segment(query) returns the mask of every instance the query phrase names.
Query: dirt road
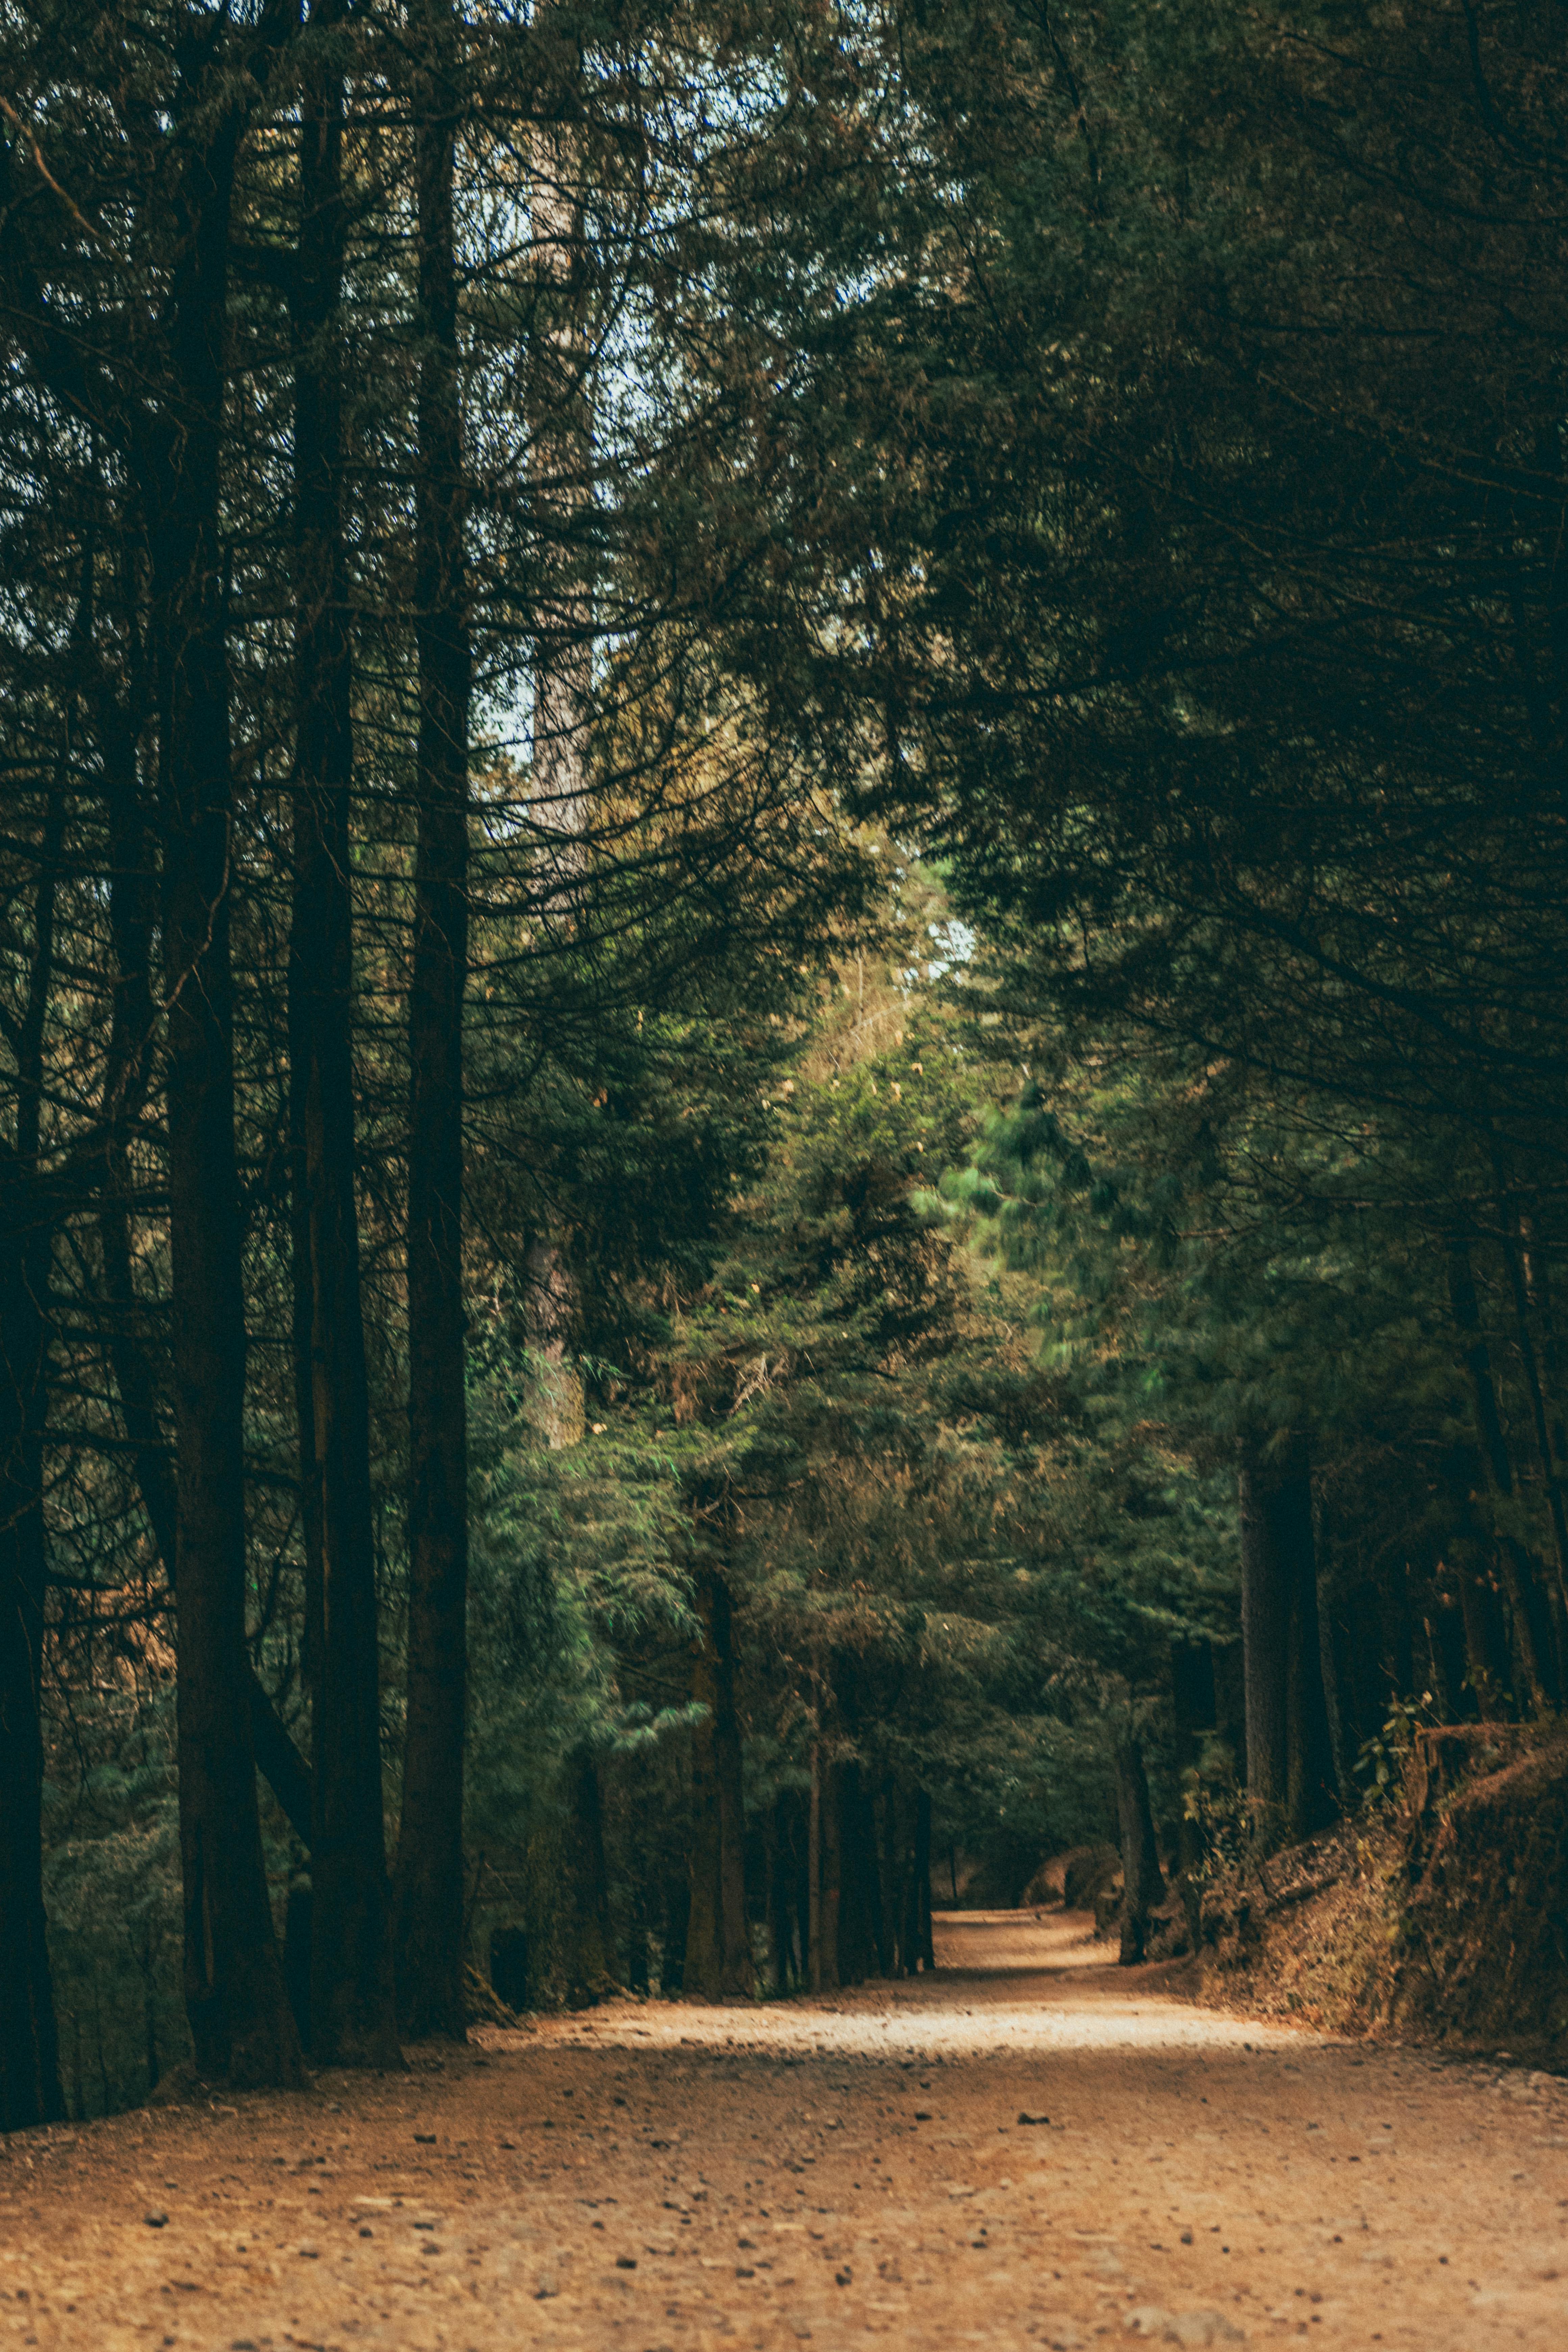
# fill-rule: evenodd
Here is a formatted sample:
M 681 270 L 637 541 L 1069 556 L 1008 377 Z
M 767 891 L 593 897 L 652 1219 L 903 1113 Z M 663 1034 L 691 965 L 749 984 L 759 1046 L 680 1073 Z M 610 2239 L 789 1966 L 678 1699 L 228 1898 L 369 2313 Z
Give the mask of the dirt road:
M 1283 2339 L 1426 2352 L 1568 2347 L 1568 2084 L 1404 2052 L 1348 2046 L 1188 2008 L 1083 1941 L 1084 1922 L 972 1916 L 942 1925 L 936 1977 L 813 2003 L 715 2009 L 629 2002 L 436 2058 L 418 2053 L 405 2078 L 322 2077 L 315 2093 L 132 2115 L 89 2126 L 15 2136 L 0 2155 L 0 2346 L 384 2348 L 385 2352 L 642 2352 L 904 2347 L 1070 2347 L 1151 2341 L 1198 2347 Z

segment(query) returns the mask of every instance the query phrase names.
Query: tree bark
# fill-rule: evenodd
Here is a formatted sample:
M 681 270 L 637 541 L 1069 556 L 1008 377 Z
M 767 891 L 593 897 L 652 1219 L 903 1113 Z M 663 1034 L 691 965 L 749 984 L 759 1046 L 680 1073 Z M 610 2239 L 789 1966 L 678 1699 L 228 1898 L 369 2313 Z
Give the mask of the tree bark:
M 1288 1544 L 1290 1575 L 1289 1662 L 1286 1809 L 1289 1833 L 1295 1841 L 1305 1839 L 1338 1818 L 1340 1797 L 1325 1682 L 1310 1480 L 1303 1462 L 1300 1486 L 1291 1489 L 1288 1528 L 1281 1528 L 1281 1543 Z
M 1467 1441 L 1444 1449 L 1439 1474 L 1452 1524 L 1445 1560 L 1456 1584 L 1463 1627 L 1466 1674 L 1480 1720 L 1498 1720 L 1503 1716 L 1510 1676 L 1507 1633 L 1486 1546 L 1477 1522 L 1476 1496 L 1485 1486 L 1486 1474 L 1478 1447 Z
M 530 323 L 526 399 L 531 502 L 540 539 L 537 590 L 531 619 L 534 644 L 530 805 L 541 864 L 540 894 L 553 923 L 574 929 L 585 866 L 592 694 L 592 609 L 577 541 L 588 501 L 590 433 L 584 307 L 585 251 L 582 203 L 574 180 L 574 138 L 570 131 L 540 127 L 531 139 L 530 205 L 536 303 Z M 584 1386 L 570 1352 L 579 1300 L 558 1220 L 549 1217 L 531 1237 L 525 1256 L 529 1349 L 533 1360 L 530 1418 L 553 1450 L 579 1444 L 584 1430 Z
M 745 1902 L 743 1795 L 741 1733 L 735 1698 L 731 1599 L 722 1578 L 704 1570 L 696 1580 L 695 1601 L 701 1631 L 693 1654 L 692 1695 L 705 1711 L 692 1733 L 693 1836 L 690 1855 L 692 1897 L 685 1987 L 712 2000 L 750 1996 L 753 1987 Z
M 172 446 L 152 538 L 164 783 L 163 933 L 167 1034 L 172 1348 L 177 1432 L 177 1717 L 184 1920 L 184 1991 L 198 2069 L 239 2085 L 293 2084 L 301 2079 L 300 2053 L 274 1939 L 260 1839 L 245 1651 L 246 1537 L 243 1432 L 246 1335 L 235 1118 L 230 906 L 232 793 L 226 603 L 218 511 L 232 177 L 243 116 L 226 109 L 218 129 L 186 164 L 184 193 L 192 228 L 177 273 L 171 343 L 184 429 Z
M 408 1280 L 410 1466 L 407 1727 L 395 1897 L 398 2014 L 406 2032 L 463 2039 L 463 1790 L 467 1673 L 468 1454 L 462 1256 L 463 1003 L 467 978 L 468 744 L 471 663 L 463 549 L 466 490 L 461 444 L 454 206 L 457 38 L 451 0 L 425 0 L 417 20 L 419 48 L 415 89 L 419 328 L 416 589 L 419 706 L 414 966 L 409 1007 Z
M 811 1776 L 808 1806 L 807 1864 L 807 1982 L 810 1992 L 820 1993 L 824 1986 L 822 1869 L 823 1761 L 819 1732 L 814 1717 L 810 1749 Z
M 567 1948 L 563 1975 L 567 2005 L 578 2009 L 596 2004 L 616 1990 L 609 1903 L 608 1877 L 603 1830 L 603 1805 L 597 1762 L 592 1748 L 585 1740 L 572 1753 L 567 1765 L 571 1849 L 566 1870 Z
M 931 1884 L 931 1798 L 923 1787 L 917 1791 L 916 1803 L 914 1868 L 917 1910 L 915 1951 L 921 1966 L 927 1972 L 934 1969 Z
M 1482 1457 L 1492 1488 L 1506 1500 L 1514 1494 L 1514 1475 L 1479 1311 L 1468 1242 L 1461 1234 L 1451 1240 L 1448 1266 L 1450 1305 L 1458 1328 L 1482 1444 Z M 1498 1566 L 1509 1599 L 1515 1651 L 1532 1711 L 1538 1716 L 1556 1706 L 1560 1694 L 1551 1615 L 1535 1561 L 1518 1540 L 1503 1535 L 1497 1540 Z
M 837 1777 L 840 1851 L 843 1858 L 839 1910 L 838 1968 L 840 1983 L 858 1983 L 879 1972 L 880 1948 L 878 1867 L 872 1803 L 859 1759 L 851 1756 L 840 1766 Z
M 128 1227 L 122 1200 L 110 1194 L 100 1211 L 98 1226 L 104 1267 L 105 1298 L 112 1315 L 108 1351 L 142 1505 L 172 1595 L 176 1593 L 178 1497 L 159 1422 L 157 1383 L 135 1326 L 137 1309 L 132 1280 Z M 247 1703 L 257 1765 L 307 1851 L 313 1838 L 313 1775 L 247 1661 Z
M 659 1974 L 661 1994 L 668 1998 L 684 1991 L 690 1903 L 689 1877 L 681 1874 L 666 1885 Z
M 110 851 L 110 927 L 114 960 L 114 990 L 104 1085 L 106 1128 L 104 1183 L 96 1218 L 108 1327 L 108 1354 L 142 1505 L 170 1590 L 175 1589 L 178 1509 L 175 1484 L 160 1417 L 160 1387 L 134 1289 L 128 1202 L 132 1181 L 130 1136 L 146 1095 L 154 1020 L 151 982 L 153 886 L 148 830 L 139 779 L 136 723 L 100 678 L 96 717 L 107 792 Z M 312 1835 L 310 1772 L 253 1671 L 247 1669 L 249 1710 L 258 1764 L 291 1825 L 308 1849 Z
M 776 1990 L 782 1993 L 798 1988 L 804 1981 L 809 1929 L 800 1913 L 799 1897 L 803 1882 L 800 1849 L 800 1806 L 795 1791 L 782 1791 L 772 1807 L 768 1847 L 770 1923 Z
M 893 1782 L 885 1779 L 871 1814 L 871 1830 L 877 1862 L 877 1904 L 875 1925 L 879 1973 L 885 1977 L 899 1975 L 898 1930 L 903 1871 L 901 1808 Z
M 50 794 L 43 832 L 27 996 L 16 1045 L 16 1127 L 15 1139 L 0 1143 L 0 2131 L 60 2119 L 65 2115 L 43 1896 L 41 1815 L 43 1756 L 39 1700 L 47 1563 L 43 1482 L 49 1338 L 47 1301 L 54 1234 L 38 1181 L 44 1024 L 52 975 L 54 909 L 62 816 L 58 789 Z
M 840 1944 L 843 1864 L 840 1767 L 825 1755 L 822 1760 L 820 1852 L 821 1882 L 819 1945 L 821 1990 L 831 1990 L 842 1983 Z
M 584 331 L 586 247 L 574 135 L 571 128 L 540 126 L 531 137 L 530 207 L 536 308 L 531 323 L 527 400 L 532 501 L 541 533 L 540 585 L 533 618 L 536 654 L 533 681 L 531 803 L 560 907 L 568 909 L 583 865 L 582 839 L 588 823 L 586 739 L 592 712 L 592 581 L 582 540 L 592 491 L 592 413 L 589 388 L 590 354 Z
M 1173 1710 L 1177 1738 L 1177 1756 L 1184 1776 L 1196 1774 L 1202 1763 L 1205 1736 L 1215 1733 L 1217 1710 L 1213 1651 L 1208 1640 L 1173 1639 L 1171 1646 Z M 1183 1804 L 1178 1824 L 1179 1888 L 1193 1950 L 1198 1949 L 1201 1928 L 1201 1885 L 1199 1874 L 1204 1857 L 1200 1825 Z
M 314 1817 L 311 1844 L 311 2037 L 318 2064 L 384 2067 L 398 2064 L 380 1745 L 379 1659 L 367 1390 L 357 1220 L 351 815 L 353 761 L 352 646 L 344 528 L 342 310 L 346 217 L 342 178 L 343 82 L 314 39 L 302 51 L 299 182 L 300 216 L 295 277 L 294 567 L 295 647 L 294 881 L 289 969 L 293 1125 L 303 1147 L 294 1172 L 304 1192 L 310 1308 L 310 1446 L 302 1483 L 320 1512 L 319 1650 L 313 1663 Z M 342 0 L 312 0 L 310 33 L 331 37 L 342 15 Z
M 1119 1959 L 1121 1965 L 1139 1965 L 1145 1956 L 1151 1911 L 1164 1898 L 1165 1886 L 1158 1855 L 1142 1743 L 1130 1722 L 1118 1732 L 1114 1750 L 1123 1876 L 1123 1895 Z
M 1531 1302 L 1521 1252 L 1511 1234 L 1504 1238 L 1503 1252 L 1510 1285 L 1518 1345 L 1530 1402 L 1537 1461 L 1546 1492 L 1552 1534 L 1554 1575 L 1542 1597 L 1542 1619 L 1547 1638 L 1539 1644 L 1552 1672 L 1546 1700 L 1552 1707 L 1560 1706 L 1568 1660 L 1564 1646 L 1568 1636 L 1568 1520 L 1548 1418 L 1547 1406 L 1531 1323 Z
M 1319 1633 L 1310 1481 L 1304 1448 L 1276 1463 L 1247 1454 L 1239 1476 L 1247 1790 L 1258 1828 L 1265 1836 L 1281 1832 L 1300 1840 L 1333 1818 L 1337 1807 Z
M 1288 1762 L 1287 1693 L 1289 1664 L 1289 1599 L 1273 1540 L 1268 1507 L 1270 1481 L 1267 1469 L 1248 1456 L 1239 1473 L 1239 1516 L 1246 1727 L 1246 1784 L 1256 1814 L 1282 1813 L 1286 1792 Z

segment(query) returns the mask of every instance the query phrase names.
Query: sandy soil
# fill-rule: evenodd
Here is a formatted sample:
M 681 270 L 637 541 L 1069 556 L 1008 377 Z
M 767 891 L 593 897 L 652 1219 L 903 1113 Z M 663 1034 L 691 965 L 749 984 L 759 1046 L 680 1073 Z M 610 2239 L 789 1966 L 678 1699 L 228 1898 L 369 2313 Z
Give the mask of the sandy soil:
M 1470 2352 L 1491 2346 L 1568 2347 L 1568 2084 L 1505 2067 L 1347 2044 L 1191 2008 L 1086 1942 L 1083 1920 L 966 1914 L 942 1924 L 935 1977 L 814 2002 L 720 2008 L 626 2002 L 522 2034 L 484 2031 L 471 2052 L 418 2053 L 404 2078 L 321 2077 L 313 2095 L 219 2101 L 13 2137 L 0 2155 L 0 2346 L 349 2347 L 705 2352 L 860 2346 L 1063 2347 L 1147 2340 L 1198 2347 L 1300 2337 L 1326 2346 Z

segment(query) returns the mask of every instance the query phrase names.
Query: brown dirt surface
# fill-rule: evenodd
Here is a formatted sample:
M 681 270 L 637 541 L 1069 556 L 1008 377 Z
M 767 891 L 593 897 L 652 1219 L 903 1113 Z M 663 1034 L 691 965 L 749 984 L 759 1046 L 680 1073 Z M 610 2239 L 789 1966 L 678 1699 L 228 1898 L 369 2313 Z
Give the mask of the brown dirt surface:
M 939 1972 L 826 2000 L 716 2008 L 626 2001 L 521 2033 L 483 2027 L 469 2051 L 416 2052 L 404 2077 L 320 2076 L 310 2094 L 207 2099 L 0 2143 L 0 2346 L 384 2349 L 388 2352 L 834 2352 L 885 2336 L 894 2347 L 1259 2345 L 1281 2339 L 1436 2352 L 1568 2346 L 1568 2083 L 1524 2070 L 1345 2042 L 1198 2009 L 1174 1996 L 1159 1970 L 1119 1970 L 1079 1917 L 952 1914 L 939 1922 Z

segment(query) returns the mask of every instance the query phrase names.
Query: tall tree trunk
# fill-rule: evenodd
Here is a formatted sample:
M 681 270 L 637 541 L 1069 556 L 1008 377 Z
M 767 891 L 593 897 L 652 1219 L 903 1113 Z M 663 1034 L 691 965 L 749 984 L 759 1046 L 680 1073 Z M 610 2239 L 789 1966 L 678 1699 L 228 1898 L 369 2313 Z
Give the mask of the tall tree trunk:
M 914 1865 L 917 1909 L 915 1953 L 925 1970 L 934 1969 L 931 1878 L 932 1809 L 930 1792 L 922 1787 L 916 1793 Z
M 769 1914 L 776 1990 L 783 1993 L 801 1985 L 808 1931 L 798 1915 L 798 1899 L 802 1880 L 799 1848 L 800 1807 L 794 1792 L 782 1790 L 772 1808 L 768 1845 Z
M 1249 1455 L 1245 1458 L 1239 1475 L 1239 1523 L 1246 1723 L 1246 1781 L 1249 1801 L 1258 1821 L 1282 1813 L 1286 1793 L 1288 1757 L 1289 1595 L 1281 1575 L 1268 1511 L 1270 1475 L 1267 1468 Z
M 821 1763 L 820 1826 L 820 1983 L 823 1990 L 835 1990 L 841 1984 L 841 1937 L 843 1873 L 842 1810 L 840 1792 L 841 1767 L 825 1751 Z
M 1130 1721 L 1117 1732 L 1114 1751 L 1123 1877 L 1123 1890 L 1119 1960 L 1121 1965 L 1137 1965 L 1144 1958 L 1151 1912 L 1164 1897 L 1165 1885 L 1158 1857 L 1147 1778 L 1140 1738 Z
M 530 197 L 535 310 L 531 324 L 527 398 L 532 503 L 542 540 L 534 625 L 531 805 L 563 907 L 569 909 L 583 861 L 583 836 L 589 822 L 587 740 L 592 709 L 592 582 L 583 535 L 592 488 L 592 415 L 585 321 L 587 254 L 575 133 L 569 128 L 542 125 L 531 137 Z
M 693 1652 L 692 1695 L 705 1711 L 692 1732 L 693 1837 L 690 1858 L 692 1896 L 686 1979 L 687 1990 L 714 2000 L 748 1996 L 753 1989 L 745 1904 L 743 1798 L 741 1733 L 735 1698 L 731 1599 L 722 1579 L 710 1570 L 699 1573 L 694 1595 L 701 1632 Z
M 230 210 L 240 119 L 231 115 L 186 167 L 184 189 L 192 223 L 189 249 L 178 273 L 172 341 L 184 426 L 170 458 L 152 544 L 164 773 L 163 931 L 167 1035 L 172 1349 L 177 1429 L 177 1719 L 184 1922 L 184 1992 L 198 2068 L 238 2084 L 293 2084 L 301 2079 L 300 2053 L 274 1938 L 261 1844 L 245 1650 L 246 1537 L 243 1428 L 246 1353 L 240 1201 L 236 1151 L 230 914 L 232 797 L 226 603 L 218 521 Z
M 892 1785 L 885 1780 L 878 1796 L 868 1799 L 867 1819 L 873 1866 L 873 1931 L 879 1973 L 885 1978 L 897 1974 L 897 1933 L 899 1886 L 898 1810 Z
M 1478 1447 L 1467 1441 L 1447 1446 L 1441 1456 L 1439 1475 L 1452 1524 L 1446 1561 L 1457 1588 L 1464 1632 L 1465 1672 L 1481 1720 L 1499 1720 L 1506 1711 L 1506 1696 L 1510 1681 L 1508 1638 L 1487 1548 L 1477 1520 L 1477 1496 L 1486 1485 L 1486 1473 Z
M 1173 1711 L 1176 1733 L 1178 1762 L 1184 1777 L 1196 1774 L 1202 1763 L 1205 1736 L 1215 1732 L 1217 1709 L 1212 1644 L 1205 1637 L 1192 1641 L 1173 1638 L 1171 1646 Z M 1193 1950 L 1198 1949 L 1201 1932 L 1201 1869 L 1204 1858 L 1204 1843 L 1198 1822 L 1190 1816 L 1184 1803 L 1178 1825 L 1179 1888 Z
M 1336 1820 L 1341 1805 L 1325 1680 L 1310 1478 L 1303 1460 L 1300 1487 L 1291 1491 L 1288 1530 L 1281 1529 L 1281 1540 L 1289 1546 L 1290 1591 L 1286 1809 L 1289 1834 L 1300 1842 Z
M 1506 1500 L 1513 1496 L 1514 1475 L 1479 1311 L 1468 1240 L 1461 1234 L 1451 1239 L 1448 1265 L 1450 1304 L 1458 1331 L 1482 1444 L 1481 1457 L 1496 1494 Z M 1503 1535 L 1497 1539 L 1498 1567 L 1509 1599 L 1515 1651 L 1532 1711 L 1539 1715 L 1555 1706 L 1559 1695 L 1554 1642 L 1546 1598 L 1534 1559 L 1517 1539 Z
M 314 37 L 332 37 L 343 0 L 314 0 L 302 62 L 299 229 L 295 279 L 294 561 L 295 646 L 294 880 L 289 969 L 293 1125 L 303 1147 L 293 1173 L 304 1194 L 310 1307 L 310 1459 L 302 1484 L 320 1517 L 319 1647 L 313 1660 L 314 1817 L 311 1844 L 311 2039 L 318 2064 L 387 2066 L 398 2063 L 382 1785 L 378 1631 L 355 1163 L 351 796 L 353 774 L 352 644 L 343 509 L 342 313 L 345 216 L 342 175 L 344 85 Z
M 424 0 L 417 20 L 419 49 L 415 91 L 419 325 L 416 592 L 419 709 L 414 965 L 409 1010 L 408 1277 L 410 1466 L 407 1727 L 395 1890 L 397 2005 L 405 2031 L 464 2038 L 463 1786 L 467 1672 L 468 1460 L 462 1256 L 463 1003 L 467 974 L 468 748 L 470 655 L 464 566 L 465 484 L 461 444 L 453 187 L 458 58 L 452 0 Z
M 1337 1561 L 1333 1517 L 1321 1495 L 1314 1496 L 1313 1544 L 1316 1567 L 1316 1605 L 1321 1682 L 1327 1717 L 1329 1751 L 1335 1788 L 1342 1799 L 1353 1789 L 1354 1751 L 1345 1723 L 1345 1696 L 1340 1675 L 1340 1652 L 1333 1634 L 1337 1590 Z
M 592 668 L 592 609 L 579 543 L 589 488 L 590 415 L 583 311 L 585 247 L 581 193 L 575 183 L 575 138 L 569 130 L 540 127 L 531 137 L 530 202 L 535 307 L 530 324 L 526 400 L 531 503 L 540 541 L 533 627 L 531 808 L 542 872 L 537 886 L 552 922 L 574 930 L 586 858 Z M 525 1256 L 528 1344 L 533 1365 L 529 1416 L 553 1450 L 580 1443 L 585 1424 L 583 1381 L 571 1354 L 579 1301 L 557 1220 L 547 1216 L 530 1239 Z
M 860 1983 L 879 1971 L 880 1954 L 878 1868 L 872 1801 L 858 1758 L 849 1757 L 837 1772 L 839 1837 L 842 1864 L 838 1943 L 839 1982 Z
M 660 1990 L 664 1997 L 678 1996 L 684 1991 L 690 1903 L 689 1877 L 683 1874 L 668 1880 L 664 1891 L 664 1915 L 659 1970 Z
M 824 1768 L 819 1727 L 814 1708 L 811 1729 L 806 1872 L 807 1910 L 807 1982 L 810 1992 L 820 1993 L 825 1987 L 823 1937 L 822 1859 L 823 1782 Z
M 17 1108 L 16 1139 L 0 1143 L 0 2130 L 60 2119 L 65 2114 L 43 1897 L 41 1811 L 43 1761 L 39 1698 L 47 1571 L 43 1482 L 49 1330 L 47 1298 L 54 1233 L 39 1182 L 44 1023 L 52 976 L 55 892 L 63 819 L 59 786 L 49 796 L 41 845 L 28 993 L 16 1048 Z
M 919 1840 L 920 1801 L 918 1791 L 900 1790 L 900 1861 L 902 1875 L 900 1895 L 899 1958 L 900 1974 L 907 1976 L 918 1973 L 922 1955 Z
M 178 1505 L 160 1415 L 160 1386 L 134 1288 L 128 1202 L 132 1184 L 131 1132 L 146 1094 L 153 1024 L 150 963 L 153 890 L 147 831 L 138 778 L 135 731 L 126 714 L 100 697 L 97 720 L 108 790 L 111 861 L 110 926 L 114 955 L 114 998 L 105 1069 L 106 1164 L 96 1223 L 102 1265 L 109 1359 L 142 1501 L 171 1592 L 175 1590 Z M 295 1832 L 308 1848 L 312 1835 L 310 1773 L 252 1669 L 247 1666 L 248 1700 L 257 1761 Z
M 1533 1575 L 1533 1559 L 1521 1544 L 1513 1544 L 1521 1582 L 1520 1608 L 1529 1613 L 1531 1643 L 1540 1690 L 1538 1707 L 1559 1710 L 1568 1672 L 1568 1525 L 1531 1325 L 1531 1300 L 1521 1246 L 1512 1233 L 1503 1234 L 1502 1251 L 1514 1311 L 1515 1333 L 1530 1409 L 1537 1464 L 1544 1486 L 1552 1536 L 1551 1568 Z
M 608 1878 L 604 1836 L 602 1795 L 597 1760 L 590 1745 L 584 1740 L 574 1749 L 567 1763 L 570 1849 L 565 1872 L 566 1948 L 563 1973 L 567 2004 L 576 2010 L 605 2000 L 616 1989 L 610 1917 Z
M 1303 1448 L 1277 1463 L 1248 1453 L 1239 1473 L 1247 1790 L 1261 1833 L 1304 1837 L 1333 1817 L 1336 1802 L 1318 1621 L 1310 1478 Z
M 854 1824 L 853 1864 L 859 1887 L 859 1913 L 860 1971 L 863 1978 L 889 1974 L 883 1861 L 879 1833 L 878 1794 L 862 1763 L 858 1769 L 851 1816 Z

